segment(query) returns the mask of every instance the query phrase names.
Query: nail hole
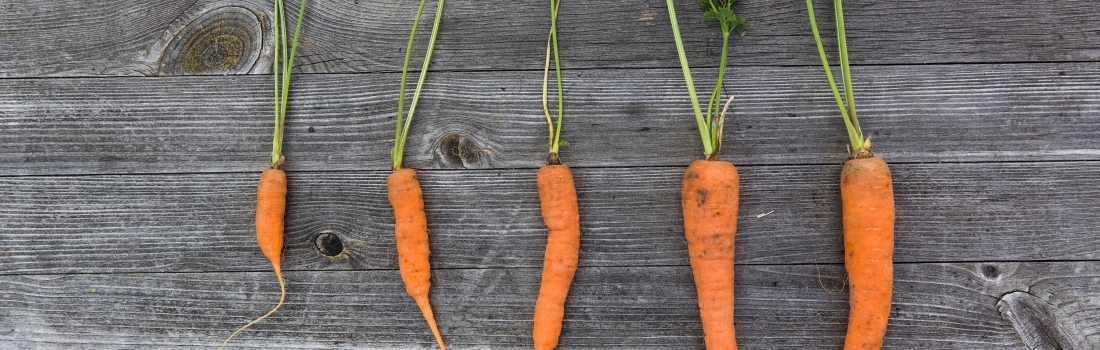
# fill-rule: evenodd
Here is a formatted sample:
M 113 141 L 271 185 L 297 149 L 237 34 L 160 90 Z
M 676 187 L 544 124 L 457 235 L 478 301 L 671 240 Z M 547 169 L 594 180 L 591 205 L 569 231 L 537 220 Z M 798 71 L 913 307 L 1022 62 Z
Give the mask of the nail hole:
M 316 250 L 323 255 L 330 257 L 334 257 L 343 253 L 344 245 L 341 239 L 337 235 L 332 232 L 322 232 L 314 238 L 313 243 Z

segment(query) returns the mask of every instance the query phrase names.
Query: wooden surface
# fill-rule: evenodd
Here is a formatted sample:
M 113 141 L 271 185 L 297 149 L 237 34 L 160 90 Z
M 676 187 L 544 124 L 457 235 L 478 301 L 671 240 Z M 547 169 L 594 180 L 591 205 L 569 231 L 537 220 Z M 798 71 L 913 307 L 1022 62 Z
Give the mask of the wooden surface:
M 268 310 L 278 298 L 278 286 L 253 237 L 255 183 L 268 158 L 271 128 L 271 4 L 262 0 L 0 1 L 0 349 L 141 349 L 214 348 L 237 327 Z M 1100 4 L 1089 1 L 848 1 L 845 6 L 856 95 L 864 128 L 893 170 L 898 214 L 894 302 L 885 349 L 1100 349 L 1100 13 Z M 701 330 L 684 240 L 678 193 L 683 170 L 702 153 L 675 52 L 664 2 L 657 0 L 563 2 L 559 24 L 566 100 L 563 159 L 574 168 L 582 217 L 581 264 L 568 300 L 560 349 L 703 349 Z M 289 292 L 286 307 L 233 340 L 233 348 L 326 349 L 432 349 L 435 342 L 398 276 L 391 213 L 385 194 L 400 65 L 416 3 L 403 0 L 311 1 L 302 33 L 285 143 L 290 188 L 284 264 Z M 546 234 L 538 210 L 535 170 L 544 162 L 545 127 L 539 97 L 548 15 L 547 6 L 496 0 L 450 0 L 446 6 L 440 40 L 406 152 L 406 165 L 421 170 L 431 234 L 433 274 L 432 300 L 443 335 L 452 349 L 530 349 L 530 327 Z M 732 38 L 726 93 L 738 96 L 726 126 L 723 158 L 739 166 L 742 176 L 736 271 L 737 339 L 744 349 L 840 349 L 847 316 L 837 182 L 847 139 L 817 59 L 802 0 L 745 1 L 734 8 L 753 22 L 746 36 Z M 704 92 L 713 81 L 721 42 L 716 23 L 701 23 L 694 1 L 681 1 L 677 8 L 695 78 Z M 829 1 L 816 1 L 820 23 L 832 45 Z

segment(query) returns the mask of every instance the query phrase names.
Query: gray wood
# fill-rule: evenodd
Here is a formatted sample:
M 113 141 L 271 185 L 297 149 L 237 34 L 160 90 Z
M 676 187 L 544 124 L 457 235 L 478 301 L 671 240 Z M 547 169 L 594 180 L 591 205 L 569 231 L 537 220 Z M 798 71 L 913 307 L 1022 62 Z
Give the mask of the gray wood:
M 109 3 L 43 1 L 7 3 L 0 10 L 0 60 L 0 77 L 244 73 L 270 70 L 270 61 L 253 61 L 255 53 L 269 58 L 271 38 L 267 37 L 262 47 L 249 46 L 257 31 L 254 25 L 270 21 L 270 2 L 257 0 L 200 0 L 192 1 L 126 0 Z M 1100 36 L 1100 8 L 1081 2 L 1049 1 L 1038 2 L 936 1 L 866 1 L 848 1 L 846 15 L 852 61 L 856 64 L 886 64 L 1093 61 L 1100 59 L 1096 41 Z M 417 1 L 354 1 L 315 1 L 308 5 L 297 66 L 304 73 L 399 72 Z M 560 27 L 562 57 L 566 68 L 678 67 L 664 0 L 618 0 L 598 3 L 565 3 L 561 6 Z M 548 26 L 548 7 L 536 2 L 518 9 L 511 1 L 453 0 L 448 2 L 432 67 L 443 70 L 505 70 L 541 68 Z M 818 65 L 803 0 L 747 1 L 735 8 L 753 23 L 746 36 L 732 39 L 731 60 L 733 65 Z M 701 11 L 690 0 L 677 6 L 688 55 L 694 65 L 716 66 L 721 44 L 717 23 L 700 23 Z M 180 55 L 173 42 L 187 41 L 203 25 L 238 29 L 219 32 L 242 45 L 198 41 L 190 54 Z M 817 0 L 818 17 L 828 45 L 833 46 L 830 3 Z M 204 68 L 177 69 L 184 57 L 213 64 Z M 245 16 L 210 22 L 220 10 Z M 227 56 L 233 62 L 256 62 L 252 65 L 218 65 Z
M 256 173 L 159 175 L 14 177 L 0 178 L 0 230 L 0 274 L 208 271 L 265 271 L 271 267 L 256 247 L 253 229 Z M 893 165 L 898 217 L 895 262 L 1091 260 L 1099 259 L 1100 193 L 1094 186 L 1100 179 L 1100 162 L 1043 162 L 1035 163 L 909 164 Z M 541 220 L 534 170 L 420 171 L 419 175 L 425 194 L 435 268 L 541 267 L 546 229 Z M 291 172 L 284 269 L 296 270 L 396 269 L 392 214 L 385 192 L 385 172 Z M 683 167 L 574 169 L 583 224 L 580 266 L 654 266 L 687 264 L 679 199 Z M 741 167 L 742 187 L 736 255 L 739 264 L 842 263 L 842 250 L 838 190 L 839 165 Z M 339 236 L 347 255 L 330 259 L 315 249 L 312 239 L 323 232 Z
M 220 77 L 0 80 L 0 175 L 18 175 L 255 171 L 267 166 L 272 125 L 269 77 L 253 76 Z M 891 162 L 1100 160 L 1100 65 L 1076 64 L 910 66 L 868 67 L 855 70 L 862 124 L 878 153 Z M 420 169 L 477 168 L 534 168 L 546 163 L 546 127 L 539 100 L 541 76 L 538 72 L 496 72 L 492 73 L 438 73 L 431 76 L 407 144 L 405 166 Z M 627 166 L 685 166 L 703 154 L 680 70 L 602 70 L 571 72 L 566 78 L 567 114 L 562 137 L 571 144 L 562 150 L 564 161 L 576 167 Z M 727 122 L 723 158 L 738 165 L 839 164 L 845 160 L 846 131 L 819 69 L 812 67 L 734 69 L 730 74 L 749 80 L 726 92 L 738 96 Z M 398 77 L 394 74 L 362 75 L 304 75 L 293 86 L 285 143 L 288 170 L 388 170 Z
M 272 273 L 91 274 L 0 277 L 0 343 L 15 347 L 188 348 L 216 346 L 234 329 L 269 309 L 279 297 Z M 1001 295 L 1034 288 L 1050 299 L 1048 317 L 1059 322 L 1075 322 L 1088 338 L 1073 338 L 1086 348 L 1100 346 L 1095 333 L 1100 315 L 1097 262 L 1053 263 L 975 263 L 949 264 L 898 264 L 892 310 L 885 349 L 1026 349 L 1012 325 L 997 312 Z M 433 340 L 413 301 L 405 294 L 397 270 L 373 271 L 300 271 L 287 273 L 288 299 L 283 309 L 232 340 L 235 348 L 333 349 L 432 348 Z M 701 333 L 690 270 L 687 266 L 579 268 L 567 304 L 560 349 L 702 349 Z M 847 293 L 839 290 L 844 281 L 843 267 L 835 265 L 737 266 L 736 321 L 740 346 L 753 349 L 840 348 L 846 323 Z M 444 269 L 433 271 L 432 303 L 444 338 L 456 349 L 482 348 L 516 349 L 529 348 L 531 313 L 538 288 L 539 269 L 514 268 L 506 269 Z
M 230 332 L 273 306 L 279 292 L 269 265 L 255 245 L 253 228 L 256 179 L 268 160 L 271 126 L 271 0 L 27 1 L 0 4 L 0 349 L 214 349 Z M 845 9 L 860 117 L 877 153 L 891 163 L 897 201 L 896 279 L 886 349 L 1100 349 L 1100 143 L 1100 9 L 1091 2 L 895 1 L 849 0 Z M 695 292 L 685 251 L 679 196 L 683 167 L 702 156 L 662 0 L 616 0 L 597 4 L 564 1 L 559 24 L 567 101 L 563 156 L 576 174 L 583 230 L 579 269 L 571 292 L 561 349 L 703 349 Z M 236 348 L 433 349 L 434 341 L 398 277 L 390 208 L 385 195 L 399 69 L 416 1 L 310 1 L 298 54 L 286 143 L 290 187 L 285 266 L 290 294 L 285 308 L 233 341 Z M 408 145 L 405 165 L 420 170 L 430 222 L 435 310 L 445 337 L 454 349 L 527 349 L 545 239 L 536 193 L 534 170 L 545 162 L 545 125 L 538 100 L 549 4 L 488 0 L 449 0 L 429 82 Z M 735 8 L 754 23 L 746 36 L 732 39 L 726 95 L 736 94 L 722 156 L 740 167 L 742 184 L 737 251 L 737 324 L 742 349 L 839 349 L 848 319 L 837 182 L 847 140 L 813 45 L 802 0 L 746 1 Z M 716 23 L 701 23 L 694 1 L 677 1 L 687 52 L 701 92 L 712 84 L 721 43 Z M 829 1 L 815 0 L 827 46 L 834 46 Z

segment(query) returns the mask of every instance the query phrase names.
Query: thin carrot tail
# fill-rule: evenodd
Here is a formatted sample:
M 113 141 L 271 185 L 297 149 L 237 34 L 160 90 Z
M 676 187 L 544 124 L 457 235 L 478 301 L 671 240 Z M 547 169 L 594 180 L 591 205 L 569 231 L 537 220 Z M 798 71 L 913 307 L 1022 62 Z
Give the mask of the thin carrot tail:
M 224 349 L 229 341 L 236 335 L 247 328 L 271 315 L 282 306 L 285 300 L 286 293 L 285 284 L 280 269 L 279 264 L 275 262 L 274 267 L 280 285 L 281 293 L 278 304 L 271 310 L 267 313 L 260 317 L 241 327 L 229 336 L 220 346 L 219 350 Z
M 423 314 L 441 349 L 442 350 L 446 350 L 446 348 L 435 320 L 427 295 L 423 295 L 419 296 L 413 296 L 416 302 Z

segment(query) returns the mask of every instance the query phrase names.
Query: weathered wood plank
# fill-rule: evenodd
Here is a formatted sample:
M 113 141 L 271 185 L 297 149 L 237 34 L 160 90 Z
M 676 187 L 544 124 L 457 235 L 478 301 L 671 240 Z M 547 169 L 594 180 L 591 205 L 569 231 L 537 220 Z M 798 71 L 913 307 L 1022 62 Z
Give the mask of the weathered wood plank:
M 270 61 L 258 62 L 254 55 L 270 56 L 270 37 L 265 35 L 263 47 L 256 47 L 260 24 L 269 22 L 271 3 L 258 0 L 202 0 L 194 1 L 129 0 L 106 3 L 44 1 L 11 3 L 0 6 L 0 36 L 12 39 L 0 41 L 0 77 L 241 73 L 270 70 Z M 850 1 L 846 6 L 850 54 L 854 64 L 878 64 L 1100 61 L 1100 52 L 1094 44 L 1100 35 L 1100 8 L 1062 1 L 991 3 L 972 1 Z M 302 31 L 302 47 L 296 64 L 303 73 L 398 72 L 417 1 L 362 0 L 310 2 Z M 561 6 L 560 29 L 562 57 L 565 68 L 624 67 L 676 67 L 678 63 L 663 0 L 619 0 L 610 2 L 566 3 Z M 444 70 L 504 70 L 541 68 L 548 24 L 548 8 L 526 5 L 520 13 L 510 1 L 452 0 L 447 3 L 433 67 Z M 797 0 L 744 2 L 735 9 L 753 22 L 747 35 L 733 40 L 731 54 L 733 65 L 818 65 L 803 1 Z M 680 2 L 678 12 L 688 54 L 694 64 L 715 67 L 722 43 L 716 23 L 700 23 L 700 12 L 693 2 Z M 235 40 L 234 45 L 203 40 L 188 29 L 204 28 Z M 816 1 L 828 45 L 832 43 L 828 1 Z M 210 22 L 221 11 L 236 13 Z
M 253 76 L 210 77 L 0 80 L 0 175 L 254 171 L 267 166 L 272 125 L 268 78 Z M 968 65 L 867 67 L 856 70 L 863 126 L 875 142 L 877 153 L 892 162 L 1063 160 L 1100 160 L 1100 66 L 1093 64 L 1044 64 L 1040 65 Z M 571 72 L 566 79 L 567 116 L 562 137 L 571 143 L 562 151 L 565 161 L 575 167 L 616 166 L 685 166 L 703 153 L 679 70 L 602 70 Z M 406 165 L 415 168 L 535 168 L 545 163 L 545 122 L 539 101 L 541 74 L 534 72 L 438 73 L 431 77 L 406 149 Z M 752 68 L 732 72 L 747 80 L 732 92 L 738 96 L 726 129 L 723 158 L 740 165 L 843 163 L 846 137 L 834 103 L 818 70 L 812 67 Z M 285 142 L 289 170 L 345 170 L 388 169 L 398 77 L 393 74 L 305 75 L 295 83 Z
M 244 273 L 100 274 L 0 277 L 0 342 L 15 347 L 74 345 L 99 348 L 182 348 L 215 346 L 233 329 L 268 309 L 279 294 L 271 273 Z M 897 267 L 894 302 L 885 349 L 1028 349 L 998 310 L 1000 296 L 1032 288 L 1041 290 L 1054 314 L 1049 317 L 1065 325 L 1073 323 L 1088 336 L 1073 339 L 1086 348 L 1099 346 L 1095 332 L 1100 315 L 1100 262 L 1030 263 L 901 264 Z M 397 270 L 377 271 L 304 271 L 287 273 L 289 297 L 284 309 L 233 340 L 237 348 L 430 348 L 433 341 L 415 305 L 404 292 Z M 702 349 L 701 332 L 689 267 L 604 267 L 579 269 L 567 305 L 561 349 Z M 836 292 L 844 281 L 843 267 L 835 265 L 737 266 L 737 321 L 739 344 L 751 349 L 840 348 L 846 323 L 847 293 Z M 531 310 L 538 290 L 538 269 L 525 268 L 475 270 L 436 270 L 431 298 L 445 339 L 456 348 L 520 349 L 529 346 Z
M 267 271 L 270 267 L 256 247 L 252 229 L 257 172 L 234 174 L 12 177 L 0 179 L 0 274 L 51 273 L 205 271 Z M 1100 162 L 1033 163 L 907 164 L 893 166 L 898 212 L 896 262 L 1014 261 L 1027 260 L 1094 260 L 1100 258 L 1100 238 L 1094 230 L 1100 225 Z M 541 267 L 546 232 L 540 216 L 534 169 L 487 171 L 420 171 L 432 238 L 433 266 L 446 268 Z M 651 168 L 575 169 L 583 231 L 580 266 L 642 266 L 687 265 L 679 198 L 683 167 Z M 385 196 L 385 171 L 291 173 L 284 269 L 396 269 L 391 210 Z M 742 187 L 737 254 L 739 264 L 842 263 L 838 183 L 840 166 L 741 167 Z M 338 236 L 348 255 L 329 259 L 315 250 L 312 239 L 325 231 Z

